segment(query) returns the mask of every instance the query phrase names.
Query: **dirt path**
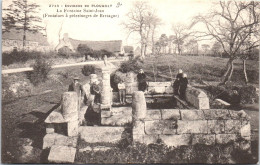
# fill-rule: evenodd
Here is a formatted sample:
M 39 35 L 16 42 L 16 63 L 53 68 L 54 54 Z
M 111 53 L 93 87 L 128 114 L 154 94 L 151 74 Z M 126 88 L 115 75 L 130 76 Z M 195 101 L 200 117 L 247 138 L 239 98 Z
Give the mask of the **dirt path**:
M 89 65 L 97 65 L 101 67 L 105 66 L 104 65 L 104 61 L 90 61 L 86 62 L 76 63 L 70 64 L 66 64 L 56 65 L 52 66 L 53 69 L 57 68 L 70 67 L 74 66 Z M 2 74 L 16 73 L 21 72 L 31 71 L 34 69 L 31 67 L 28 67 L 24 68 L 20 68 L 10 69 L 2 70 Z M 108 60 L 108 67 L 112 68 L 116 67 L 110 62 L 120 62 L 124 61 L 124 59 L 120 59 L 118 60 Z

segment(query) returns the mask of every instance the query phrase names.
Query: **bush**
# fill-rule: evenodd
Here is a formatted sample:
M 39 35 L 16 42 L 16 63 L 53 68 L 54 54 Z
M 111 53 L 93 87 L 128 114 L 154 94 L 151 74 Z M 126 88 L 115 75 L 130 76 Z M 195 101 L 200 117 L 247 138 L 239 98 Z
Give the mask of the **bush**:
M 96 70 L 95 66 L 91 65 L 85 65 L 82 69 L 82 74 L 86 76 L 89 76 L 91 74 L 95 74 L 95 70 Z
M 51 58 L 55 58 L 57 57 L 57 53 L 55 52 L 47 52 L 45 53 L 37 51 L 32 51 L 28 52 L 24 51 L 13 51 L 8 53 L 6 52 L 2 54 L 2 64 L 7 66 L 11 64 L 21 62 L 23 63 L 28 61 L 29 60 L 34 60 L 40 57 L 47 59 Z
M 142 62 L 138 56 L 137 58 L 135 58 L 131 60 L 125 62 L 120 65 L 119 71 L 123 72 L 124 73 L 131 72 L 129 71 L 138 72 L 138 70 L 142 68 L 143 60 Z
M 61 56 L 68 58 L 72 52 L 72 50 L 65 46 L 59 49 L 58 50 L 58 55 Z
M 32 67 L 33 67 L 33 71 L 32 72 L 28 74 L 28 77 L 32 84 L 37 85 L 41 82 L 45 82 L 47 80 L 47 76 L 48 74 L 51 70 L 51 65 L 50 63 L 45 60 L 47 59 L 41 58 L 37 58 L 35 62 Z

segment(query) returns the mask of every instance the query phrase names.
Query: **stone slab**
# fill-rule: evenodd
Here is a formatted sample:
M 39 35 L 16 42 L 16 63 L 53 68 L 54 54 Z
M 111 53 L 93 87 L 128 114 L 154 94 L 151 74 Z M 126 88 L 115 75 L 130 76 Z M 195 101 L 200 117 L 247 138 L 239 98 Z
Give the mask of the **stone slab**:
M 62 112 L 61 107 L 60 107 L 56 109 L 49 114 L 49 116 L 45 119 L 45 123 L 66 123 L 66 122 L 78 120 L 78 112 L 73 112 L 69 114 L 66 114 L 66 120 L 62 114 Z
M 70 136 L 78 136 L 78 131 L 79 123 L 77 119 L 76 121 L 72 121 L 67 123 L 67 135 Z
M 193 133 L 205 133 L 203 134 L 207 133 L 207 121 L 205 120 L 198 120 L 188 121 L 178 120 L 177 123 L 177 132 L 178 134 Z
M 217 134 L 216 137 L 216 143 L 220 144 L 224 144 L 234 141 L 236 141 L 237 137 L 237 135 L 235 134 Z
M 149 144 L 153 144 L 157 143 L 159 136 L 160 135 L 144 135 L 143 138 L 143 143 L 149 145 Z
M 209 98 L 208 97 L 204 97 L 202 98 L 198 98 L 198 101 L 199 103 L 197 108 L 202 110 L 206 109 L 210 109 L 209 100 Z
M 217 120 L 226 119 L 231 119 L 231 117 L 229 111 L 226 109 L 212 109 L 208 110 L 203 110 L 205 117 L 206 120 L 210 120 L 219 119 Z
M 133 142 L 145 143 L 144 142 L 144 134 L 135 134 L 131 135 L 133 136 Z
M 216 134 L 225 133 L 225 120 L 208 120 L 208 133 L 211 134 Z
M 172 120 L 179 120 L 180 118 L 180 111 L 177 109 L 163 109 L 161 110 L 162 114 L 162 119 L 165 120 L 169 120 L 167 119 Z
M 215 135 L 213 134 L 214 135 L 200 134 L 194 134 L 194 136 L 192 136 L 192 145 L 198 144 L 213 145 L 215 144 Z
M 74 163 L 75 156 L 76 152 L 76 148 L 64 146 L 57 146 L 55 145 L 51 147 L 50 152 L 48 157 L 48 161 L 50 162 L 57 163 Z
M 250 140 L 251 132 L 251 127 L 250 122 L 242 122 L 241 129 L 240 128 L 240 133 L 241 137 L 247 140 Z
M 122 126 L 132 122 L 132 110 L 128 108 L 121 108 L 121 110 L 115 111 L 115 109 L 112 108 L 111 110 L 113 109 L 113 111 L 104 111 L 104 112 L 110 114 L 108 113 L 112 114 L 108 117 L 102 117 L 101 120 L 101 125 L 110 126 Z M 101 112 L 103 113 L 103 111 Z
M 49 148 L 55 144 L 55 141 L 57 134 L 55 133 L 51 134 L 46 134 L 43 139 L 43 149 L 45 149 Z
M 190 145 L 191 143 L 191 135 L 189 134 L 184 134 L 180 135 L 159 135 L 159 137 L 162 141 L 162 142 L 168 146 L 176 147 L 184 145 Z
M 121 140 L 122 133 L 124 132 L 124 127 L 115 127 L 101 126 L 97 127 L 89 126 L 83 126 L 79 127 L 79 134 L 80 138 L 86 142 L 91 143 L 106 142 L 115 143 Z
M 135 121 L 133 124 L 132 132 L 133 134 L 137 134 L 141 135 L 145 134 L 145 123 L 142 121 Z
M 145 121 L 146 120 L 160 120 L 161 118 L 161 111 L 159 110 L 147 110 L 146 115 Z
M 65 146 L 72 147 L 76 148 L 77 144 L 77 141 L 78 137 L 70 137 L 59 134 L 57 134 L 56 138 L 55 136 L 55 141 L 54 145 Z
M 177 120 L 164 120 L 164 128 L 162 134 L 168 134 L 166 135 L 173 134 L 177 134 Z
M 201 120 L 205 119 L 204 114 L 202 110 L 193 110 L 195 109 L 183 110 L 181 108 L 180 112 L 181 116 L 181 120 Z
M 243 120 L 249 120 L 249 117 L 247 113 L 243 110 L 238 111 L 230 110 L 229 111 L 229 112 L 231 116 L 232 120 L 233 119 L 241 120 L 239 119 Z
M 111 115 L 111 111 L 101 111 L 101 118 L 107 117 L 111 117 L 112 113 Z
M 162 134 L 165 127 L 165 123 L 164 120 L 155 120 L 151 121 L 145 121 L 145 133 L 148 134 Z
M 241 121 L 239 120 L 226 120 L 225 123 L 225 133 L 239 133 L 240 131 L 241 125 Z

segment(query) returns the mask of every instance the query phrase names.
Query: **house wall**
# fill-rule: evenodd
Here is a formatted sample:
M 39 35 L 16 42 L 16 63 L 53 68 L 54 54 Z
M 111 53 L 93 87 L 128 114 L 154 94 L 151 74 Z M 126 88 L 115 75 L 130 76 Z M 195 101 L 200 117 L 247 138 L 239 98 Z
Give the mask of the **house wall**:
M 18 51 L 19 51 L 23 49 L 23 41 L 21 40 L 15 40 L 3 39 L 2 42 L 2 51 L 4 52 L 13 51 L 15 47 Z M 35 50 L 45 52 L 43 51 L 48 51 L 50 50 L 49 46 L 43 46 L 38 44 L 40 43 L 33 41 L 26 41 L 26 48 L 28 51 Z

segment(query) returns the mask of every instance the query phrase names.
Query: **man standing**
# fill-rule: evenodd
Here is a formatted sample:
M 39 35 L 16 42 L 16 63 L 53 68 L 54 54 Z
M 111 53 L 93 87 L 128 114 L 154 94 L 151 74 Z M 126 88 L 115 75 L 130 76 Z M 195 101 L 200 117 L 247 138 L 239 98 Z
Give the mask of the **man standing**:
M 180 98 L 182 99 L 186 99 L 185 96 L 186 91 L 188 83 L 187 75 L 184 73 L 182 78 L 180 78 L 180 91 L 179 89 L 180 94 Z
M 182 69 L 179 69 L 178 73 L 176 77 L 176 79 L 173 85 L 174 90 L 174 94 L 177 95 L 181 94 L 180 93 L 179 89 L 180 91 L 180 80 L 183 76 L 183 72 Z
M 73 82 L 69 85 L 69 87 L 68 91 L 75 91 L 77 93 L 78 97 L 78 107 L 80 110 L 81 100 L 81 96 L 83 96 L 83 91 L 82 86 L 79 82 L 79 77 L 75 77 Z
M 139 91 L 143 91 L 144 92 L 145 91 L 147 87 L 146 76 L 143 70 L 144 69 L 140 69 L 138 74 L 137 77 L 138 85 L 138 89 Z

